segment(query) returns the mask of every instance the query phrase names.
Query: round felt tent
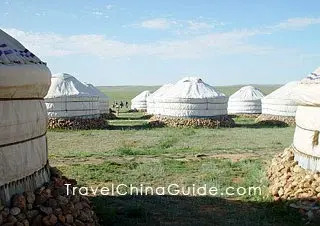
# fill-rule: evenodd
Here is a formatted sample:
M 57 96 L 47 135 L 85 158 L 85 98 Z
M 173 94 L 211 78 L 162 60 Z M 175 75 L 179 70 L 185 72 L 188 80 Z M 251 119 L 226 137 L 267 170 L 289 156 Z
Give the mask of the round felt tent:
M 109 98 L 102 92 L 97 88 L 91 84 L 85 83 L 85 84 L 90 90 L 92 95 L 100 97 L 99 98 L 99 113 L 102 114 L 108 114 L 109 112 Z
M 99 117 L 99 99 L 98 95 L 92 94 L 90 89 L 70 74 L 62 73 L 52 75 L 51 85 L 47 95 L 45 96 L 45 100 L 48 111 L 49 118 L 72 118 L 76 117 L 81 118 L 92 118 Z
M 261 104 L 261 100 L 264 96 L 263 92 L 260 90 L 252 86 L 245 86 L 240 89 L 232 95 L 229 97 L 228 106 L 228 114 L 261 114 L 262 110 Z
M 165 94 L 165 92 L 173 85 L 171 84 L 166 84 L 162 86 L 149 96 L 147 98 L 147 113 L 152 114 L 157 114 L 158 107 L 156 101 L 155 103 L 154 98 L 159 97 L 160 97 Z
M 196 77 L 185 77 L 177 82 L 176 84 L 171 86 L 164 94 L 159 97 L 155 97 L 153 101 L 157 102 L 158 108 L 158 114 L 162 116 L 181 117 L 194 117 L 198 118 L 205 117 L 212 117 L 216 116 L 227 115 L 227 106 L 228 98 L 222 93 L 217 90 L 213 87 L 206 83 L 201 80 L 203 79 Z
M 281 87 L 270 94 L 266 96 L 261 100 L 262 104 L 262 113 L 257 120 L 258 122 L 273 123 L 279 123 L 277 122 L 288 124 L 295 124 L 295 116 L 297 108 L 297 104 L 293 98 L 292 98 L 294 86 L 295 87 L 300 83 L 297 81 L 292 81 Z
M 156 113 L 149 123 L 153 126 L 158 126 L 166 125 L 176 127 L 205 127 L 209 128 L 224 127 L 230 127 L 234 126 L 234 122 L 231 118 L 227 116 L 227 105 L 228 99 L 225 95 L 206 83 L 201 78 L 195 77 L 185 77 L 167 89 L 162 95 L 153 97 L 154 101 L 156 104 Z
M 295 159 L 302 168 L 314 171 L 320 171 L 320 145 L 319 141 L 320 121 L 320 67 L 306 78 L 302 80 L 298 86 L 294 88 L 294 93 L 293 97 L 299 105 L 297 109 L 296 116 L 296 126 L 293 143 Z
M 0 126 L 0 200 L 4 203 L 8 203 L 12 195 L 28 190 L 32 191 L 39 187 L 50 179 L 48 164 L 48 155 L 46 135 L 47 125 L 47 114 L 45 104 L 43 99 L 49 89 L 51 73 L 47 66 L 32 53 L 16 40 L 4 32 L 0 28 L 0 117 L 1 121 Z
M 144 91 L 139 94 L 131 100 L 131 109 L 135 110 L 146 111 L 147 109 L 147 99 L 150 94 L 151 94 L 150 91 L 146 90 L 147 91 Z

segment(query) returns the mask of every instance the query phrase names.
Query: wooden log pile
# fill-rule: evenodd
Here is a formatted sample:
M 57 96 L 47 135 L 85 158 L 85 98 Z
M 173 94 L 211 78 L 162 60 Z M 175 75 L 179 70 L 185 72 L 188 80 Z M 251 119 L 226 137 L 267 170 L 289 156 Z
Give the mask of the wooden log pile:
M 309 218 L 316 218 L 320 217 L 320 172 L 312 172 L 308 170 L 302 169 L 294 159 L 294 153 L 292 149 L 288 148 L 282 153 L 274 157 L 269 168 L 267 172 L 267 176 L 269 181 L 269 191 L 272 195 L 276 201 L 280 201 L 291 200 L 288 202 L 291 202 L 290 207 L 300 209 L 300 212 L 304 214 Z
M 109 126 L 106 120 L 100 117 L 101 118 L 93 118 L 89 119 L 75 118 L 62 119 L 54 118 L 49 118 L 48 125 L 48 129 L 62 129 L 77 130 L 81 130 L 100 129 L 105 129 Z
M 280 116 L 263 114 L 256 119 L 256 122 L 262 125 L 285 126 L 294 126 L 295 124 L 295 117 L 291 116 Z
M 166 126 L 184 128 L 184 127 L 201 128 L 209 128 L 230 127 L 234 127 L 235 123 L 232 118 L 226 115 L 222 116 L 210 118 L 178 118 L 168 117 L 158 116 L 154 116 L 150 119 L 150 123 L 156 124 L 155 122 L 159 121 L 163 123 L 161 126 L 166 125 Z
M 0 225 L 7 226 L 11 225 L 20 226 L 55 226 L 59 225 L 70 226 L 90 226 L 99 225 L 98 219 L 92 208 L 92 204 L 86 196 L 82 196 L 78 194 L 72 195 L 72 188 L 76 183 L 76 181 L 68 179 L 62 176 L 60 172 L 56 170 L 52 170 L 52 176 L 50 182 L 46 184 L 34 192 L 27 192 L 13 196 L 10 207 L 5 207 L 0 205 Z M 67 196 L 67 186 L 64 184 L 72 184 L 70 194 Z
M 101 114 L 100 117 L 101 118 L 106 120 L 110 120 L 111 118 L 111 120 L 115 119 L 119 119 L 118 118 L 115 114 L 111 113 L 103 113 L 105 114 Z

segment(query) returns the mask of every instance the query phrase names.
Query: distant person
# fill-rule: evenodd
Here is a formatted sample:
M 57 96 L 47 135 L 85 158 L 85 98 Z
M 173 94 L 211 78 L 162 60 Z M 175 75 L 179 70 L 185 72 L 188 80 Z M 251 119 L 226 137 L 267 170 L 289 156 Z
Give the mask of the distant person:
M 125 107 L 128 108 L 129 106 L 128 105 L 128 101 L 125 102 Z
M 120 103 L 120 108 L 123 108 L 124 105 L 122 100 Z
M 119 116 L 120 107 L 117 103 L 116 106 L 116 115 Z

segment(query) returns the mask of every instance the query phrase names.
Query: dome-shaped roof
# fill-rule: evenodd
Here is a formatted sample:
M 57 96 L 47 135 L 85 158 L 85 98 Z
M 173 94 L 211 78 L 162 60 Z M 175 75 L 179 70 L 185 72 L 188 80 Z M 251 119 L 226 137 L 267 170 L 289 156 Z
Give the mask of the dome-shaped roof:
M 319 84 L 320 82 L 320 67 L 318 67 L 314 72 L 310 73 L 311 74 L 306 77 L 307 78 L 302 79 L 301 83 L 312 84 Z
M 3 64 L 46 64 L 41 61 L 41 60 L 22 45 L 22 44 L 0 29 L 0 63 Z
M 222 93 L 217 90 L 212 86 L 204 82 L 201 78 L 195 77 L 185 77 L 177 82 L 175 85 L 171 86 L 161 98 L 170 99 L 176 99 L 174 98 L 183 99 L 195 99 L 216 98 L 225 98 L 225 94 Z
M 43 98 L 46 94 L 50 85 L 50 81 L 51 73 L 48 67 L 36 56 L 27 49 L 19 42 L 9 35 L 0 29 L 0 98 Z
M 51 84 L 47 96 L 44 98 L 53 98 L 65 96 L 96 96 L 98 95 L 93 95 L 88 87 L 82 83 L 73 76 L 69 74 L 65 73 L 60 73 L 52 75 Z
M 274 101 L 277 102 L 284 100 L 292 102 L 294 102 L 292 96 L 293 92 L 293 88 L 299 85 L 300 82 L 298 81 L 292 81 L 279 88 L 263 98 L 262 101 L 263 103 L 266 102 Z
M 173 87 L 173 84 L 165 84 L 162 86 L 154 92 L 147 97 L 147 99 L 148 101 L 153 99 L 154 97 L 158 97 L 163 95 L 172 85 Z
M 99 98 L 104 98 L 104 99 L 108 98 L 105 94 L 93 85 L 88 83 L 84 83 L 87 87 L 88 88 L 89 88 L 92 94 L 101 97 Z
M 257 88 L 256 88 L 252 86 L 245 86 L 240 89 L 232 95 L 229 97 L 229 101 L 250 101 L 259 100 L 263 98 L 264 96 L 263 92 Z
M 150 91 L 146 90 L 147 91 L 144 91 L 139 94 L 130 101 L 134 102 L 142 102 L 146 101 L 147 97 L 151 94 Z

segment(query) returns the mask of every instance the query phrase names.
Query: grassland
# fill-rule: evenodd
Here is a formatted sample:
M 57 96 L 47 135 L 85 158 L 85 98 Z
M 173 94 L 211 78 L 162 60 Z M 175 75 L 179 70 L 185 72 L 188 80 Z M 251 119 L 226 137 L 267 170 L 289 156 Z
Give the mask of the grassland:
M 110 120 L 111 129 L 107 130 L 75 131 L 48 131 L 49 151 L 49 156 L 51 164 L 58 167 L 66 176 L 76 179 L 81 186 L 108 186 L 122 184 L 138 186 L 142 184 L 154 187 L 176 184 L 187 187 L 204 185 L 217 187 L 222 190 L 230 186 L 239 187 L 259 186 L 262 190 L 262 194 L 227 197 L 223 195 L 215 196 L 171 196 L 167 195 L 159 196 L 154 195 L 120 196 L 97 196 L 92 198 L 95 205 L 95 209 L 102 221 L 102 225 L 298 225 L 302 223 L 298 215 L 281 204 L 273 202 L 267 192 L 266 168 L 274 155 L 281 152 L 291 144 L 294 131 L 293 127 L 280 128 L 276 127 L 258 127 L 252 119 L 236 118 L 237 128 L 205 129 L 148 128 L 141 113 L 131 113 L 121 112 L 119 120 Z M 126 93 L 126 88 L 122 87 L 109 91 L 115 98 L 124 97 L 130 97 L 141 91 L 141 87 L 135 90 L 132 86 Z M 265 87 L 265 91 L 276 88 Z M 237 88 L 229 87 L 229 91 Z
M 153 92 L 159 88 L 161 86 L 102 86 L 97 88 L 101 89 L 100 90 L 110 97 L 110 103 L 111 103 L 116 100 L 118 101 L 122 100 L 125 101 L 129 101 L 134 97 L 141 92 L 145 90 L 150 90 L 148 91 Z M 243 86 L 244 85 L 235 85 L 233 86 L 217 86 L 216 88 L 220 91 L 224 93 L 229 96 L 235 92 Z M 252 85 L 260 89 L 266 94 L 270 93 L 281 86 L 282 85 Z

